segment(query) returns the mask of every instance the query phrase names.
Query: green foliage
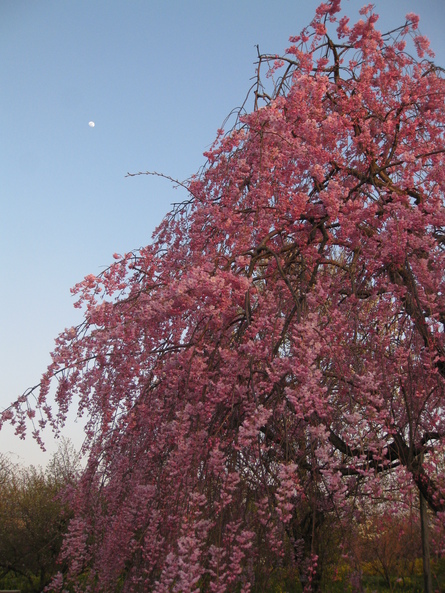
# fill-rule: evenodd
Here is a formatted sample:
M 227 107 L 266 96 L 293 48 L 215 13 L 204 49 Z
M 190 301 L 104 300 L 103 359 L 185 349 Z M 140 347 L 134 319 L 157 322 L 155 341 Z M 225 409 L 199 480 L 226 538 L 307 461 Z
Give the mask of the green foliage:
M 24 593 L 40 592 L 50 581 L 55 572 L 61 568 L 57 563 L 63 539 L 71 514 L 69 507 L 60 494 L 75 481 L 77 469 L 77 461 L 68 445 L 64 443 L 45 471 L 34 467 L 24 468 L 11 464 L 6 457 L 0 457 L 0 589 L 19 589 Z

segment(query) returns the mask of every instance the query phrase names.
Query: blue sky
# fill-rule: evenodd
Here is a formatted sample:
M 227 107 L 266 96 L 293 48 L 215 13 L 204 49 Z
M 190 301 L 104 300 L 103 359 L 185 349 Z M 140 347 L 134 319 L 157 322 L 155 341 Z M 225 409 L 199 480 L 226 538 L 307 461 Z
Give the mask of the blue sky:
M 0 410 L 36 382 L 48 363 L 55 336 L 64 328 L 80 322 L 79 312 L 73 309 L 70 287 L 90 273 L 97 274 L 112 261 L 113 252 L 122 253 L 149 243 L 153 231 L 174 202 L 187 197 L 165 180 L 149 177 L 125 178 L 127 172 L 158 171 L 182 180 L 197 171 L 204 162 L 203 155 L 229 112 L 243 102 L 255 71 L 256 43 L 264 53 L 283 53 L 289 36 L 296 34 L 311 20 L 319 1 L 311 0 L 181 0 L 0 0 L 0 77 L 2 85 L 0 96 L 0 171 L 2 210 L 0 240 L 3 286 L 0 296 Z M 429 37 L 439 65 L 445 66 L 445 4 L 444 0 L 375 0 L 376 12 L 381 15 L 380 28 L 387 31 L 404 22 L 404 14 L 413 11 L 421 16 L 420 31 Z M 8 429 L 0 431 L 0 453 L 12 452 L 22 463 L 45 463 L 47 459 L 30 439 L 22 443 Z M 365 0 L 342 0 L 343 10 L 354 20 Z M 71 422 L 65 433 L 78 445 L 81 441 L 81 427 Z M 53 452 L 56 446 L 47 434 L 48 451 Z

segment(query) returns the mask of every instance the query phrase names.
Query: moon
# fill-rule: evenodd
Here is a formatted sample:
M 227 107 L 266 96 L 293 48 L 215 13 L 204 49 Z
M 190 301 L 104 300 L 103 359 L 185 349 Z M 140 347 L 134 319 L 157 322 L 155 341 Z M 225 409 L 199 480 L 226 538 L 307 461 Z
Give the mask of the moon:
M 95 126 L 95 122 L 93 121 L 91 121 L 87 124 L 92 128 L 96 127 Z

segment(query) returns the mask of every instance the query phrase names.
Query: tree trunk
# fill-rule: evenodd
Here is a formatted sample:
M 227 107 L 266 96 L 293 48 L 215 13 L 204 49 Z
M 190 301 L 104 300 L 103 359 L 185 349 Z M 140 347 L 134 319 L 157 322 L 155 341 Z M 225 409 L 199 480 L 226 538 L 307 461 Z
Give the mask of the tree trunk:
M 420 509 L 421 531 L 423 565 L 424 587 L 424 593 L 432 593 L 432 580 L 430 562 L 429 535 L 428 517 L 427 510 L 427 505 L 424 497 L 419 490 Z

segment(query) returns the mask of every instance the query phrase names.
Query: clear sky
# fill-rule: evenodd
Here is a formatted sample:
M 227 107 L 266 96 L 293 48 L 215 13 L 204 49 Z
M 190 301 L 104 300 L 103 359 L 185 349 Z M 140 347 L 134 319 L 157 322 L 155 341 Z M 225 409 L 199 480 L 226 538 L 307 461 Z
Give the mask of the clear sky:
M 54 339 L 60 331 L 81 321 L 78 311 L 74 310 L 70 288 L 87 274 L 97 274 L 112 261 L 113 252 L 122 253 L 149 243 L 152 233 L 172 203 L 187 197 L 165 180 L 151 177 L 125 178 L 127 172 L 158 171 L 182 180 L 196 172 L 204 162 L 202 153 L 208 148 L 229 112 L 243 102 L 255 71 L 256 43 L 263 53 L 283 53 L 290 35 L 296 35 L 312 18 L 319 0 L 0 0 L 0 118 L 1 136 L 0 149 L 2 289 L 0 293 L 0 410 L 38 380 L 50 359 Z M 376 12 L 381 15 L 380 28 L 385 31 L 402 24 L 408 11 L 421 15 L 420 32 L 429 37 L 439 65 L 445 66 L 445 0 L 375 0 Z M 23 444 L 9 429 L 0 431 L 0 453 L 12 452 L 23 463 L 46 463 L 47 459 L 29 437 Z M 354 21 L 365 0 L 342 0 L 343 9 Z M 78 446 L 81 442 L 81 426 L 70 422 L 65 434 Z M 53 452 L 57 446 L 47 433 L 48 451 Z

